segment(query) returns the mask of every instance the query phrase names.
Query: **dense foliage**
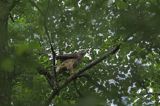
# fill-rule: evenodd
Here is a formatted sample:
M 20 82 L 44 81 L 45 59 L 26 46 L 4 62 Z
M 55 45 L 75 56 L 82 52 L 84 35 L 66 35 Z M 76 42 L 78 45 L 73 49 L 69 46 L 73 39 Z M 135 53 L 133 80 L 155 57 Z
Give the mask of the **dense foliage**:
M 4 102 L 9 103 L 6 106 L 10 105 L 15 106 L 44 106 L 51 94 L 52 90 L 44 75 L 41 75 L 37 67 L 41 66 L 51 73 L 52 57 L 51 45 L 58 56 L 58 54 L 71 53 L 84 49 L 88 49 L 88 51 L 81 63 L 75 70 L 80 69 L 92 61 L 98 58 L 107 51 L 114 45 L 121 44 L 120 48 L 117 52 L 85 72 L 86 77 L 81 77 L 70 83 L 60 91 L 50 104 L 54 104 L 58 106 L 107 106 L 112 104 L 119 106 L 123 105 L 130 106 L 134 105 L 139 106 L 149 106 L 154 105 L 158 106 L 160 102 L 160 82 L 158 78 L 160 78 L 160 7 L 160 0 L 77 0 L 10 0 L 6 1 L 0 0 L 0 58 L 0 102 Z M 65 81 L 69 75 L 65 74 L 56 79 Z M 3 23 L 5 19 L 8 23 L 6 29 Z M 10 5 L 8 4 L 13 4 L 14 8 L 9 9 Z M 10 99 L 3 99 L 6 95 Z M 5 14 L 7 10 L 9 11 L 7 15 Z M 4 15 L 8 16 L 3 18 Z

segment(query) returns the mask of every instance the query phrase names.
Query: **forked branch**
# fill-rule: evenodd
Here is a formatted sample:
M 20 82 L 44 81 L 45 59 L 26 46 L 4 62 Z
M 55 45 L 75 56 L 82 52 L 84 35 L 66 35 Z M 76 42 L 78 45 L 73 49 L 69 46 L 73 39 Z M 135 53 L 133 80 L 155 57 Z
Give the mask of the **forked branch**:
M 104 54 L 99 58 L 94 60 L 81 69 L 79 70 L 75 73 L 66 79 L 64 83 L 58 87 L 60 88 L 58 89 L 54 91 L 53 91 L 48 100 L 46 103 L 46 106 L 47 106 L 51 103 L 52 99 L 54 99 L 55 96 L 59 94 L 60 91 L 68 85 L 68 84 L 76 79 L 82 74 L 86 71 L 88 70 L 102 61 L 111 55 L 115 54 L 119 49 L 120 48 L 120 44 L 116 46 L 111 48 Z

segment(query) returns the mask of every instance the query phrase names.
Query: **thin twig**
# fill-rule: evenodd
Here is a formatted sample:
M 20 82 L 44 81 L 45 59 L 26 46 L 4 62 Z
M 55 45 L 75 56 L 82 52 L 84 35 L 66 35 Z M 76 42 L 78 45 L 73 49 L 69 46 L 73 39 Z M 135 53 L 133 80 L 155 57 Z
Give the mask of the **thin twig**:
M 14 23 L 15 21 L 11 13 L 10 12 L 9 16 L 12 22 Z
M 77 86 L 76 80 L 73 81 L 74 87 L 79 97 L 83 97 L 82 93 L 80 92 Z
M 78 77 L 84 77 L 85 78 L 90 82 L 97 87 L 99 88 L 97 89 L 100 89 L 104 91 L 105 90 L 107 89 L 103 86 L 99 84 L 95 81 L 94 81 L 92 77 L 87 74 L 82 74 Z

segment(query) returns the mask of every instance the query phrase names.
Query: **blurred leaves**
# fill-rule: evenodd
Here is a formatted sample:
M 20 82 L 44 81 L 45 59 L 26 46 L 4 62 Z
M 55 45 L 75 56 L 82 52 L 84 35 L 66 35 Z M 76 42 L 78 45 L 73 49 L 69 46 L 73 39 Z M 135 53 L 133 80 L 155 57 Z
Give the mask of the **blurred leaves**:
M 10 58 L 5 58 L 5 59 L 1 61 L 1 69 L 5 71 L 10 71 L 14 70 L 14 63 L 12 59 Z

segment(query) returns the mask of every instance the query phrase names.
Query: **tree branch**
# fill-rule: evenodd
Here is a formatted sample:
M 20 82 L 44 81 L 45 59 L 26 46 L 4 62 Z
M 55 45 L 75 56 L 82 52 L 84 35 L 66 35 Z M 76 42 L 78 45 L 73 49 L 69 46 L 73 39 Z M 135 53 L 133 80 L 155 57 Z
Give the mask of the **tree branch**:
M 46 10 L 46 14 L 44 16 L 44 29 L 48 39 L 50 47 L 51 47 L 52 59 L 53 57 L 52 62 L 52 71 L 51 75 L 53 76 L 52 79 L 54 83 L 55 87 L 55 89 L 58 89 L 58 85 L 59 87 L 57 79 L 56 70 L 55 64 L 56 54 L 53 47 L 51 39 L 51 35 L 48 31 L 47 23 L 48 19 L 47 20 L 48 14 L 48 12 L 50 4 L 50 0 L 48 0 L 48 5 Z
M 15 21 L 11 13 L 10 12 L 9 16 L 12 22 L 16 22 Z
M 77 55 L 74 53 L 70 54 L 66 54 L 62 55 L 57 55 L 56 58 L 58 60 L 64 61 L 64 60 L 73 58 L 77 58 Z
M 9 6 L 9 11 L 11 11 L 16 5 L 20 0 L 11 0 L 13 1 L 9 1 L 11 2 Z
M 38 10 L 43 17 L 45 16 L 43 12 L 34 1 L 30 0 L 29 1 L 31 4 L 33 6 Z
M 37 69 L 39 73 L 40 74 L 44 76 L 48 82 L 51 88 L 53 89 L 55 88 L 53 88 L 54 86 L 54 85 L 51 79 L 52 77 L 50 73 L 46 70 L 41 68 L 42 67 L 38 67 L 38 69 Z
M 50 36 L 51 36 L 49 32 L 48 33 L 47 21 L 48 13 L 47 15 L 48 12 L 50 1 L 48 0 L 48 6 L 45 13 L 42 11 L 34 1 L 30 0 L 30 2 L 33 6 L 37 8 L 37 9 L 43 17 L 44 18 L 43 22 L 44 21 L 43 23 L 44 27 L 43 25 L 45 33 L 47 37 L 51 50 L 53 60 L 52 58 L 52 70 L 51 77 L 52 75 L 51 80 L 52 82 L 53 80 L 56 90 L 58 86 L 56 71 L 55 66 L 55 64 L 56 54 L 53 47 Z
M 48 100 L 46 103 L 46 106 L 48 106 L 51 102 L 53 98 L 57 95 L 58 95 L 62 88 L 63 89 L 65 87 L 71 82 L 79 77 L 79 75 L 83 74 L 83 73 L 99 63 L 111 55 L 115 54 L 119 49 L 120 48 L 120 44 L 116 46 L 111 48 L 104 54 L 99 58 L 92 61 L 92 62 L 88 64 L 77 72 L 72 75 L 66 79 L 66 81 L 58 88 L 60 89 L 58 89 L 54 91 L 53 91 Z

